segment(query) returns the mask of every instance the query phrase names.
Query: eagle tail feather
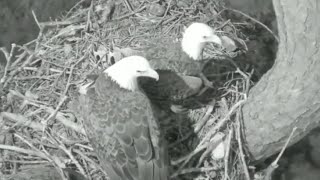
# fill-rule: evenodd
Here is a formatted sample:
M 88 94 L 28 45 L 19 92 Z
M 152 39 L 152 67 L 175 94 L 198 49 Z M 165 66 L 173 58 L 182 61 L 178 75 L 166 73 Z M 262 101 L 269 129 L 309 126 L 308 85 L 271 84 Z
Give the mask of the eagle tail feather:
M 139 170 L 139 175 L 140 179 L 138 180 L 169 180 L 168 173 L 168 167 L 162 164 L 160 165 L 162 166 L 157 165 L 159 164 L 158 160 L 154 160 L 147 163 L 145 162 L 138 162 Z
M 139 159 L 138 161 L 137 159 L 139 170 L 139 178 L 140 176 L 139 180 L 153 180 L 153 165 L 152 161 L 146 162 Z

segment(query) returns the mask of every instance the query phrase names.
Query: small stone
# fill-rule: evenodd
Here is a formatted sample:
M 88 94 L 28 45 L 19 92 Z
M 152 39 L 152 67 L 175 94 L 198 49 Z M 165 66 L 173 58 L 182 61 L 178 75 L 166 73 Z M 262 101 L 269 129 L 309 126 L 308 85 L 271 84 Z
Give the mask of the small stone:
M 186 0 L 188 1 L 183 0 L 185 1 L 180 0 L 177 2 L 177 6 L 181 8 L 187 8 L 191 6 L 192 2 L 193 1 Z
M 149 13 L 156 16 L 160 17 L 164 15 L 166 10 L 167 9 L 163 6 L 159 4 L 151 4 L 149 7 Z

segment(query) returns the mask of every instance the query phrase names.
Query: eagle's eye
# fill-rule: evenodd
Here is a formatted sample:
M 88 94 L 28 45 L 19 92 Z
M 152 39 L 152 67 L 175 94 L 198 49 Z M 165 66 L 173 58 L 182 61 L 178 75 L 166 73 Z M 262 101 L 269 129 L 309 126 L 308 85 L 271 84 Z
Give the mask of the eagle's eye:
M 137 69 L 137 73 L 142 73 L 146 71 L 138 70 Z
M 203 38 L 206 39 L 207 39 L 208 36 L 205 36 L 204 34 Z

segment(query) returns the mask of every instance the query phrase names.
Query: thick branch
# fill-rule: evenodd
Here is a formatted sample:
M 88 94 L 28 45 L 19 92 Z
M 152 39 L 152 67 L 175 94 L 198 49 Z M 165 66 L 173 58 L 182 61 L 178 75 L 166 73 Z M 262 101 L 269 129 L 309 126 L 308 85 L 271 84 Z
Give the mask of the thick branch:
M 251 91 L 249 95 L 248 102 L 243 109 L 246 139 L 249 150 L 255 160 L 267 157 L 273 154 L 281 149 L 294 126 L 298 127 L 296 134 L 293 138 L 292 143 L 298 141 L 307 133 L 316 126 L 320 120 L 320 51 L 320 27 L 317 23 L 320 17 L 318 10 L 317 0 L 309 0 L 305 1 L 293 0 L 273 0 L 278 22 L 280 42 L 277 58 L 274 66 Z

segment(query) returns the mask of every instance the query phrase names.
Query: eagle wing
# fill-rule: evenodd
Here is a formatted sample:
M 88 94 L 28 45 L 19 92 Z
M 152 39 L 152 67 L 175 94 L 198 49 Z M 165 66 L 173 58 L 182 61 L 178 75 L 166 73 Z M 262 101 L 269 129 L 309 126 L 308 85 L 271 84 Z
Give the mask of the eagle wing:
M 175 57 L 172 57 L 172 59 L 152 59 L 150 61 L 151 66 L 155 69 L 165 70 L 169 70 L 179 73 L 177 74 L 192 76 L 199 76 L 199 72 L 200 74 L 202 70 L 202 62 L 200 62 L 192 60 L 183 60 L 183 57 L 181 60 L 177 59 L 173 59 Z M 189 59 L 188 57 L 185 58 Z
M 95 87 L 90 88 L 87 93 L 80 98 L 84 116 L 84 125 L 90 141 L 99 158 L 101 164 L 111 180 L 167 180 L 168 178 L 168 160 L 166 147 L 164 142 L 161 137 L 160 129 L 154 116 L 148 100 L 142 93 L 125 92 L 121 89 L 109 85 L 113 83 L 104 75 L 100 75 L 96 82 Z
M 151 101 L 155 104 L 162 109 L 169 110 L 171 104 L 175 105 L 179 105 L 183 106 L 190 97 L 194 97 L 200 90 L 202 86 L 202 80 L 199 78 L 187 76 L 182 76 L 172 71 L 168 70 L 157 70 L 159 77 L 159 81 L 154 81 L 156 80 L 146 77 L 139 77 L 138 80 L 139 85 Z

